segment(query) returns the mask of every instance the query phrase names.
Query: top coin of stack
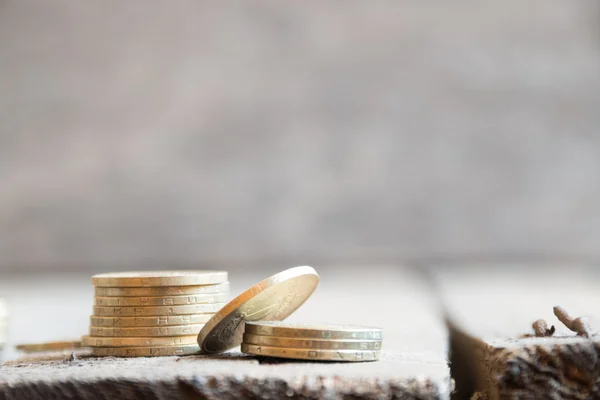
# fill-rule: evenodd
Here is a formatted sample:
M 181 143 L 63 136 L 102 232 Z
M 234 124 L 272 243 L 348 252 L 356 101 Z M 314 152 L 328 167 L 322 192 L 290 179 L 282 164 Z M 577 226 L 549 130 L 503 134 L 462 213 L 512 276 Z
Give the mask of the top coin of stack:
M 246 322 L 241 349 L 244 353 L 261 356 L 295 359 L 354 362 L 379 360 L 383 336 L 381 328 L 337 325 L 299 325 L 274 322 L 261 321 L 259 322 Z
M 159 356 L 193 354 L 199 350 L 196 340 L 197 334 L 208 320 L 224 306 L 229 294 L 229 285 L 226 271 L 156 271 L 154 272 L 132 272 L 101 274 L 91 277 L 95 295 L 89 335 L 82 338 L 82 344 L 92 348 L 92 355 L 133 357 L 138 356 Z

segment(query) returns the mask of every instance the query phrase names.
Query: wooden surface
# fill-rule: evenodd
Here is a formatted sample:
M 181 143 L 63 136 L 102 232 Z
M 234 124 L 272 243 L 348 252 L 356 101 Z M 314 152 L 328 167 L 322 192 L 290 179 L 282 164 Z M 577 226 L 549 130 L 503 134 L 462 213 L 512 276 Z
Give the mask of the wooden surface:
M 417 273 L 397 267 L 365 268 L 317 268 L 321 276 L 321 283 L 314 295 L 290 320 L 296 322 L 337 323 L 381 326 L 385 331 L 383 358 L 380 362 L 351 364 L 329 363 L 312 363 L 258 359 L 233 351 L 222 357 L 197 356 L 176 358 L 98 359 L 79 354 L 78 359 L 72 360 L 69 354 L 55 355 L 44 359 L 13 360 L 9 361 L 0 368 L 0 398 L 13 399 L 63 397 L 68 395 L 77 398 L 150 398 L 154 399 L 187 398 L 226 398 L 303 396 L 311 398 L 447 398 L 451 389 L 451 385 L 447 363 L 447 335 L 436 301 L 430 288 Z M 89 283 L 85 279 L 64 284 L 54 298 L 57 282 L 47 281 L 28 288 L 25 282 L 0 287 L 10 290 L 8 300 L 14 305 L 13 314 L 12 339 L 22 336 L 35 341 L 77 336 L 85 332 L 92 299 Z M 235 274 L 230 277 L 233 294 L 276 271 L 264 271 L 260 273 Z
M 513 265 L 494 268 L 472 268 L 450 271 L 442 269 L 435 275 L 451 324 L 452 358 L 452 374 L 457 383 L 455 398 L 466 399 L 475 394 L 477 398 L 504 399 L 535 398 L 576 399 L 596 398 L 600 395 L 600 339 L 597 335 L 591 339 L 578 337 L 557 320 L 552 309 L 556 304 L 564 308 L 574 317 L 586 317 L 593 330 L 600 329 L 598 306 L 600 302 L 600 273 L 596 270 L 573 266 L 534 268 Z M 522 338 L 522 334 L 533 334 L 532 323 L 541 318 L 557 328 L 553 337 L 539 337 Z

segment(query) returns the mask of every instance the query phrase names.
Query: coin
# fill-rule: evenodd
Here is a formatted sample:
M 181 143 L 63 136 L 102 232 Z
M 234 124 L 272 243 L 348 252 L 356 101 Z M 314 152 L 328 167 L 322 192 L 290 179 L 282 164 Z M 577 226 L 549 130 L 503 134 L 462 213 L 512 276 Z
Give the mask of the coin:
M 81 347 L 81 340 L 75 340 L 71 341 L 60 341 L 52 342 L 38 343 L 20 344 L 16 346 L 17 350 L 28 353 L 40 352 L 57 351 L 67 350 L 79 348 Z
M 159 297 L 95 297 L 94 304 L 100 306 L 159 306 L 182 305 L 187 305 L 211 303 L 224 302 L 228 299 L 228 293 L 219 293 L 217 294 L 210 294 L 181 296 Z
M 143 317 L 106 317 L 92 316 L 90 317 L 91 325 L 97 327 L 147 327 L 168 326 L 194 324 L 205 324 L 214 314 L 189 314 L 191 315 L 169 316 Z
M 127 272 L 100 274 L 92 276 L 92 285 L 102 287 L 144 287 L 167 286 L 192 286 L 212 284 L 217 284 L 227 282 L 227 272 L 221 271 L 199 270 L 197 271 L 149 271 Z
M 196 335 L 192 335 L 188 336 L 160 337 L 102 337 L 82 336 L 82 345 L 90 347 L 136 347 L 159 346 L 170 346 L 190 344 L 196 345 Z
M 223 352 L 241 344 L 245 321 L 272 320 L 282 320 L 291 314 L 306 301 L 316 288 L 319 281 L 318 275 L 314 269 L 307 266 L 288 269 L 260 282 L 244 292 L 226 305 L 209 320 L 198 335 L 198 342 L 203 352 L 211 354 Z
M 211 304 L 190 305 L 170 306 L 166 306 L 146 307 L 142 306 L 138 307 L 108 307 L 94 306 L 93 309 L 94 315 L 99 316 L 154 316 L 177 315 L 212 313 L 219 311 L 226 303 L 213 303 Z
M 252 344 L 260 346 L 294 348 L 306 349 L 304 348 L 314 349 L 337 350 L 337 349 L 346 350 L 381 350 L 381 340 L 330 340 L 308 339 L 285 338 L 269 336 L 256 335 L 245 333 L 243 336 L 243 343 Z
M 341 340 L 346 339 L 377 340 L 383 339 L 382 329 L 373 327 L 366 327 L 346 325 L 308 325 L 292 324 L 274 321 L 262 321 L 258 322 L 248 322 L 245 327 L 245 332 L 250 334 L 283 337 L 302 338 L 325 339 L 337 339 Z
M 174 296 L 191 295 L 204 294 L 225 293 L 229 293 L 229 282 L 225 282 L 223 283 L 210 285 L 188 286 L 174 286 L 152 287 L 95 287 L 94 292 L 95 296 L 106 297 L 124 297 L 163 296 Z
M 244 353 L 255 355 L 294 359 L 330 361 L 356 362 L 367 361 L 374 361 L 380 358 L 381 352 L 374 350 L 332 350 L 310 349 L 286 348 L 277 347 L 259 346 L 250 344 L 242 343 L 241 350 Z
M 199 350 L 198 344 L 192 344 L 188 345 L 167 346 L 141 347 L 91 347 L 91 354 L 97 356 L 129 357 L 141 357 L 164 356 L 174 356 L 189 355 L 197 353 Z
M 204 325 L 198 324 L 192 325 L 172 326 L 150 327 L 122 327 L 115 328 L 90 326 L 90 335 L 95 336 L 142 337 L 176 336 L 189 335 L 197 335 Z

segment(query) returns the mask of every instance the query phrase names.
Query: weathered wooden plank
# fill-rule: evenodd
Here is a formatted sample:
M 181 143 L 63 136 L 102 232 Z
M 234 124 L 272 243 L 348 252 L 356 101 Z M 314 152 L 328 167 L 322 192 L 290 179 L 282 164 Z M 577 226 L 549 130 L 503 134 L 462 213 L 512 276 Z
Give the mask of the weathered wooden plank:
M 478 268 L 441 269 L 435 273 L 447 309 L 451 335 L 452 371 L 457 387 L 455 398 L 466 399 L 473 395 L 477 398 L 501 399 L 535 398 L 582 399 L 600 396 L 600 336 L 588 338 L 578 336 L 558 320 L 553 311 L 554 306 L 561 306 L 575 317 L 586 317 L 592 329 L 600 328 L 598 304 L 600 304 L 600 275 L 596 270 L 569 266 L 549 268 L 516 266 L 491 268 L 482 266 Z M 532 323 L 541 318 L 557 330 L 551 337 L 523 337 L 524 334 L 533 335 Z
M 44 359 L 39 358 L 9 361 L 0 368 L 0 399 L 72 398 L 91 399 L 135 399 L 144 398 L 162 400 L 180 398 L 278 398 L 289 397 L 320 398 L 357 398 L 448 399 L 451 385 L 446 358 L 447 333 L 430 286 L 414 271 L 395 267 L 369 268 L 317 268 L 321 276 L 321 284 L 313 296 L 289 321 L 298 322 L 357 324 L 379 326 L 384 329 L 383 357 L 380 362 L 351 364 L 319 362 L 313 363 L 256 358 L 232 352 L 220 357 L 191 356 L 183 357 L 115 359 L 90 358 L 80 353 L 76 360 L 68 354 L 54 355 Z M 230 277 L 236 287 L 247 286 L 257 280 L 257 271 L 235 276 Z M 258 275 L 269 275 L 270 271 Z

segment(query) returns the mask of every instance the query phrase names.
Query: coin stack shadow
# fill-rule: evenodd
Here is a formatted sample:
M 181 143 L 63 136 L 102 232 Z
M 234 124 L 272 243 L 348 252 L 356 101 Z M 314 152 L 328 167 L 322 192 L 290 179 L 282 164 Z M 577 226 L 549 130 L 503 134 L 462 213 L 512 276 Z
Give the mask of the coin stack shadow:
M 92 279 L 94 286 L 94 301 L 93 314 L 90 318 L 90 327 L 89 336 L 82 336 L 82 345 L 90 348 L 93 356 L 135 357 L 190 355 L 198 352 L 197 335 L 206 322 L 223 307 L 229 296 L 229 284 L 226 273 L 222 273 L 224 277 L 219 283 L 197 284 L 198 279 L 190 280 L 191 284 L 161 286 L 160 273 L 149 273 L 149 279 L 136 286 L 129 283 L 125 286 L 116 286 L 122 283 L 117 279 Z M 175 281 L 186 283 L 185 276 L 179 277 L 173 272 L 166 272 L 165 283 L 175 276 Z M 148 281 L 158 286 L 144 286 Z M 145 279 L 138 273 L 135 278 Z M 109 287 L 106 282 L 116 283 Z
M 8 333 L 8 307 L 6 303 L 0 298 L 0 359 L 7 341 Z
M 304 360 L 350 362 L 375 361 L 380 358 L 383 337 L 381 328 L 332 325 L 298 325 L 276 322 L 259 321 L 257 322 L 246 322 L 241 351 L 252 355 Z

